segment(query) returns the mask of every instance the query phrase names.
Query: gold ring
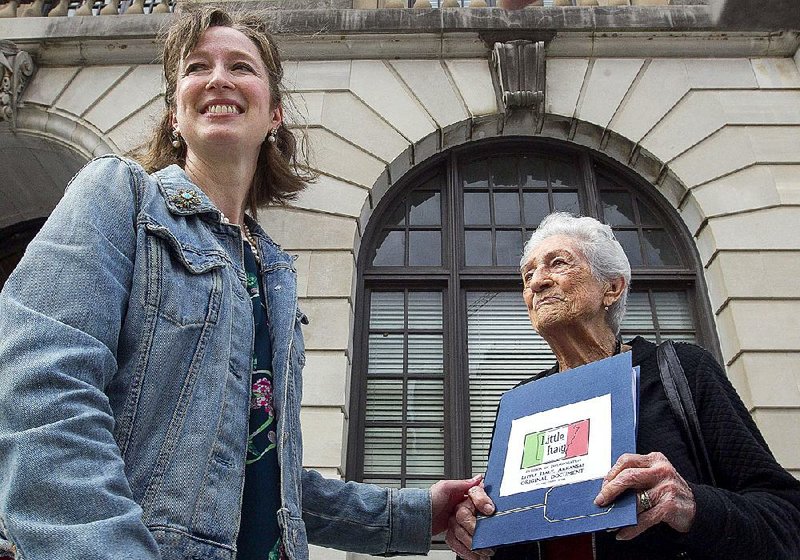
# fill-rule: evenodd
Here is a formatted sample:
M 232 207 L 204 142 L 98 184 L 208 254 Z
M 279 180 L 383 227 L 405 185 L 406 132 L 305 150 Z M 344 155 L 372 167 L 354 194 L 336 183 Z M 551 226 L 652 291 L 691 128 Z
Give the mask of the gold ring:
M 646 490 L 644 490 L 638 494 L 638 498 L 640 506 L 642 511 L 646 511 L 652 508 L 653 505 L 649 496 Z

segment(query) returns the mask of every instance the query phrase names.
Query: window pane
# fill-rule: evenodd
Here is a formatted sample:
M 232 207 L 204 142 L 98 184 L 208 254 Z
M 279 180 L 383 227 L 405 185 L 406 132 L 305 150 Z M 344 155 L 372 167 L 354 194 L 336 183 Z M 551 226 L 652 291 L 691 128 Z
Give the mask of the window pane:
M 466 192 L 464 195 L 464 219 L 466 225 L 487 225 L 491 223 L 490 219 L 489 204 L 489 192 Z
M 568 212 L 577 215 L 581 214 L 577 192 L 554 192 L 553 195 L 554 211 L 559 211 Z
M 523 245 L 522 236 L 522 232 L 518 230 L 512 231 L 495 231 L 497 256 L 497 266 L 518 266 L 521 258 Z
M 402 329 L 404 326 L 404 297 L 403 292 L 372 292 L 371 296 L 370 315 L 370 329 Z
M 398 379 L 394 380 L 368 379 L 367 383 L 366 410 L 365 418 L 367 422 L 374 421 L 401 421 L 403 408 L 403 391 L 402 380 Z
M 400 200 L 395 208 L 391 212 L 387 218 L 385 226 L 405 226 L 405 212 L 406 208 L 404 200 Z
M 600 194 L 603 208 L 605 222 L 613 226 L 623 225 L 621 226 L 635 225 L 636 222 L 631 198 L 629 193 L 625 192 L 605 192 Z
M 522 179 L 526 188 L 547 188 L 547 181 L 546 160 L 542 158 L 523 158 L 520 163 L 520 168 Z
M 413 291 L 408 293 L 408 325 L 409 329 L 442 329 L 442 292 L 417 292 Z
M 648 263 L 653 266 L 676 266 L 681 264 L 679 257 L 672 240 L 669 234 L 663 230 L 643 230 L 644 242 L 644 248 Z
M 640 221 L 641 225 L 661 225 L 659 220 L 655 216 L 644 203 L 640 200 L 638 200 L 637 203 L 639 211 Z
M 403 231 L 387 231 L 382 233 L 381 238 L 378 240 L 376 253 L 372 263 L 375 266 L 402 266 L 404 263 L 404 242 L 405 236 Z
M 406 464 L 408 474 L 424 474 L 440 476 L 444 476 L 444 440 L 442 428 L 429 428 L 409 428 L 407 434 Z
M 473 231 L 465 231 L 465 260 L 467 266 L 492 266 L 492 260 L 491 231 Z
M 470 419 L 472 462 L 472 473 L 485 471 L 488 450 L 497 406 L 501 394 L 537 372 L 552 366 L 554 357 L 546 343 L 531 327 L 521 292 L 468 292 L 466 296 L 468 360 L 470 401 Z
M 494 199 L 495 224 L 512 225 L 516 225 L 520 224 L 520 209 L 519 194 L 516 192 L 511 193 L 499 192 L 494 192 Z
M 474 188 L 488 188 L 488 177 L 489 173 L 486 159 L 478 162 L 473 162 L 466 165 L 462 168 L 462 175 L 463 185 L 465 189 Z
M 436 422 L 442 423 L 444 419 L 443 380 L 414 380 L 412 379 L 408 381 L 408 410 L 407 417 L 409 421 Z
M 515 187 L 518 185 L 517 170 L 517 158 L 493 158 L 491 163 L 492 171 L 492 180 L 494 188 L 501 187 Z
M 524 192 L 523 199 L 525 223 L 528 227 L 532 228 L 537 227 L 544 217 L 550 213 L 550 206 L 547 192 Z
M 366 427 L 364 443 L 364 471 L 365 475 L 369 473 L 394 474 L 400 475 L 401 469 L 402 433 L 395 428 L 377 427 Z
M 653 294 L 659 326 L 662 331 L 671 329 L 682 330 L 693 330 L 694 325 L 690 308 L 686 292 L 654 292 Z
M 409 266 L 441 266 L 441 233 L 438 231 L 409 231 Z
M 627 305 L 627 309 L 621 325 L 621 330 L 633 336 L 640 335 L 646 336 L 655 330 L 652 318 L 652 312 L 648 292 L 630 292 L 628 296 Z
M 550 183 L 552 188 L 570 187 L 574 188 L 578 186 L 576 170 L 576 165 L 573 161 L 568 162 L 554 159 L 549 161 L 550 179 Z
M 441 375 L 443 372 L 443 342 L 442 335 L 418 334 L 408 334 L 408 373 L 413 374 L 428 374 Z
M 403 335 L 383 333 L 383 334 L 369 334 L 368 365 L 368 373 L 377 375 L 396 374 L 403 374 Z
M 634 230 L 615 230 L 614 232 L 615 236 L 620 243 L 629 260 L 631 267 L 640 267 L 643 263 L 639 241 L 638 231 Z
M 409 222 L 412 225 L 437 225 L 441 224 L 440 192 L 423 191 L 411 193 L 410 197 Z

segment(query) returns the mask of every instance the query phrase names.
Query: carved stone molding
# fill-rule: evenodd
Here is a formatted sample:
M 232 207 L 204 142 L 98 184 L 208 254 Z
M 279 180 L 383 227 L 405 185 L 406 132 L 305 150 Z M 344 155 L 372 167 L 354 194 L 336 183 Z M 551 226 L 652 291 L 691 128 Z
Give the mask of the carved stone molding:
M 498 42 L 494 44 L 492 59 L 502 100 L 506 111 L 517 108 L 531 109 L 537 115 L 541 115 L 544 110 L 545 88 L 545 41 L 514 40 L 506 42 Z
M 23 92 L 35 70 L 33 59 L 27 52 L 21 50 L 12 42 L 5 40 L 0 40 L 0 119 L 11 122 L 12 128 L 16 126 L 16 112 Z

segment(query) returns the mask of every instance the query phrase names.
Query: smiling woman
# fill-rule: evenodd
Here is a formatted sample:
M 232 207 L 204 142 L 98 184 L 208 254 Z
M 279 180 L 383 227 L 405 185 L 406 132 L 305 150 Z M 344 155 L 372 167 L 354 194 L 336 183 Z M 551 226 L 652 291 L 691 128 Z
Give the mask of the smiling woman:
M 305 355 L 302 325 L 309 323 L 297 303 L 297 275 L 292 258 L 272 241 L 254 218 L 258 206 L 292 199 L 305 185 L 306 176 L 298 169 L 295 137 L 283 125 L 282 63 L 261 17 L 201 5 L 179 14 L 164 39 L 165 108 L 143 166 L 130 160 L 108 155 L 89 162 L 76 176 L 0 293 L 0 361 L 16 366 L 0 368 L 0 551 L 16 549 L 25 560 L 238 558 L 306 560 L 309 542 L 369 554 L 425 553 L 430 547 L 431 533 L 442 532 L 457 503 L 480 479 L 435 482 L 430 488 L 397 490 L 327 479 L 302 468 L 300 412 Z

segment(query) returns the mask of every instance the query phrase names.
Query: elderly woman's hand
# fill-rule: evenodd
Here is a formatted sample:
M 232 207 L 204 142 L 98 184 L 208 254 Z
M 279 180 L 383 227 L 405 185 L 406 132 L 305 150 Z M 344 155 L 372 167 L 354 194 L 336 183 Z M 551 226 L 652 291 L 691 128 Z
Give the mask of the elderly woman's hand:
M 460 557 L 466 560 L 484 560 L 493 555 L 493 551 L 489 549 L 480 551 L 472 551 L 471 546 L 477 517 L 475 512 L 479 511 L 486 515 L 494 513 L 494 506 L 491 500 L 485 492 L 482 482 L 480 486 L 474 486 L 469 489 L 467 497 L 459 504 L 450 518 L 445 540 L 449 547 Z
M 662 522 L 666 523 L 678 532 L 688 532 L 694 520 L 696 510 L 696 506 L 692 491 L 687 483 L 663 454 L 656 452 L 645 455 L 633 454 L 622 455 L 603 480 L 601 490 L 594 502 L 597 506 L 603 506 L 612 502 L 621 494 L 627 490 L 637 491 L 637 525 L 624 528 L 618 532 L 617 539 L 622 540 L 632 539 L 651 527 Z

